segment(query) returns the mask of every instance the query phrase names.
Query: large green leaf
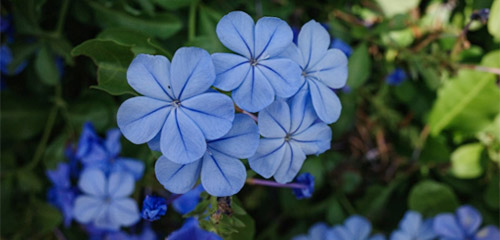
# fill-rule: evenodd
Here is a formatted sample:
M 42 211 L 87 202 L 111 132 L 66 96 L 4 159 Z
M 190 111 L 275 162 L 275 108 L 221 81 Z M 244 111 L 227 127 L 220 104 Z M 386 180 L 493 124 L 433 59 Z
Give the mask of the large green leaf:
M 397 0 L 376 0 L 382 10 L 386 16 L 391 17 L 396 15 L 405 13 L 414 8 L 418 6 L 420 2 L 420 0 L 407 0 L 403 1 Z
M 165 9 L 174 10 L 185 7 L 189 6 L 192 2 L 195 2 L 199 0 L 153 0 L 154 2 Z
M 500 38 L 500 0 L 495 0 L 492 5 L 491 8 L 488 23 L 488 29 L 489 33 L 495 37 L 498 41 Z
M 425 216 L 433 216 L 439 213 L 444 212 L 450 212 L 454 211 L 457 206 L 458 208 L 458 201 L 454 193 L 450 187 L 446 185 L 430 180 L 426 180 L 419 183 L 411 189 L 408 200 L 408 204 L 410 209 L 417 211 L 421 213 Z
M 452 167 L 452 171 L 455 176 L 459 178 L 475 178 L 480 176 L 483 172 L 480 162 L 481 158 L 481 153 L 483 152 L 484 148 L 481 143 L 472 143 L 470 144 L 462 145 L 453 152 L 451 156 Z
M 23 97 L 16 96 L 6 93 L 2 93 L 1 114 L 0 113 L 1 127 L 1 135 L 2 139 L 9 139 L 22 140 L 31 138 L 40 133 L 43 129 L 48 116 L 48 109 L 46 104 L 41 103 L 35 99 L 30 99 Z
M 55 62 L 55 58 L 47 46 L 43 46 L 38 53 L 35 59 L 35 68 L 38 75 L 41 81 L 46 84 L 51 85 L 55 85 L 59 82 L 60 78 L 60 73 L 59 75 L 58 69 Z
M 129 93 L 133 94 L 135 93 L 132 88 L 128 85 L 126 77 L 126 71 L 134 56 L 134 54 L 129 47 L 120 44 L 114 41 L 109 40 L 91 39 L 75 47 L 72 51 L 72 56 L 84 55 L 90 57 L 98 67 L 97 76 L 98 85 L 94 87 L 105 91 L 113 95 L 119 95 Z
M 107 40 L 111 40 L 123 45 L 130 46 L 132 51 L 135 55 L 141 53 L 154 54 L 160 53 L 171 56 L 170 52 L 165 54 L 163 48 L 160 52 L 155 45 L 153 45 L 154 40 L 149 36 L 145 33 L 121 27 L 117 28 L 110 28 L 106 29 L 100 33 L 97 37 L 98 39 Z
M 352 88 L 355 89 L 359 87 L 369 78 L 370 74 L 371 65 L 371 61 L 368 50 L 368 47 L 366 43 L 363 43 L 358 46 L 355 49 L 349 60 L 348 76 L 347 85 Z

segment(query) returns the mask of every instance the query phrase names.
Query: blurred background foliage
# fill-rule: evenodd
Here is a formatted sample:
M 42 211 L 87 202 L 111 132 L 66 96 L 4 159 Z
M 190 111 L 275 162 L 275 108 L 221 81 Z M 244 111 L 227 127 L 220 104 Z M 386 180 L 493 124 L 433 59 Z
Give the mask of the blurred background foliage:
M 61 226 L 62 217 L 58 210 L 46 202 L 46 191 L 49 185 L 44 172 L 65 160 L 64 148 L 77 140 L 83 123 L 91 120 L 102 135 L 108 128 L 116 127 L 116 112 L 120 103 L 136 93 L 126 83 L 126 69 L 137 53 L 161 54 L 170 57 L 180 46 L 199 46 L 210 52 L 227 51 L 218 40 L 214 30 L 218 20 L 232 10 L 244 10 L 256 19 L 263 16 L 277 16 L 298 28 L 311 19 L 324 23 L 333 38 L 346 42 L 353 50 L 349 60 L 348 87 L 339 92 L 343 107 L 340 121 L 331 125 L 334 136 L 331 150 L 319 156 L 310 156 L 301 170 L 316 176 L 316 189 L 312 199 L 297 201 L 288 189 L 273 189 L 247 185 L 238 195 L 243 208 L 250 214 L 245 219 L 247 227 L 240 234 L 249 239 L 287 239 L 306 230 L 318 220 L 337 225 L 354 212 L 369 217 L 377 231 L 388 232 L 395 228 L 407 209 L 417 210 L 427 216 L 453 210 L 461 204 L 471 204 L 480 211 L 486 224 L 499 224 L 500 102 L 499 76 L 500 72 L 500 0 L 356 0 L 211 0 L 18 0 L 1 2 L 2 25 L 9 21 L 12 30 L 2 34 L 2 44 L 9 47 L 12 57 L 7 70 L 2 72 L 1 109 L 1 239 L 54 239 L 60 230 L 70 239 L 85 239 L 83 232 L 75 223 L 69 229 Z M 146 162 L 146 175 L 136 186 L 135 198 L 141 203 L 145 189 L 161 192 L 163 188 L 156 180 L 153 167 L 156 158 L 145 145 L 137 146 L 123 140 L 123 155 L 140 159 Z M 152 225 L 156 230 L 165 235 L 182 225 L 181 216 L 173 213 Z M 407 75 L 399 84 L 388 84 L 386 78 L 396 69 L 402 69 Z M 489 21 L 477 10 L 490 8 Z M 15 74 L 20 65 L 27 65 L 22 72 Z

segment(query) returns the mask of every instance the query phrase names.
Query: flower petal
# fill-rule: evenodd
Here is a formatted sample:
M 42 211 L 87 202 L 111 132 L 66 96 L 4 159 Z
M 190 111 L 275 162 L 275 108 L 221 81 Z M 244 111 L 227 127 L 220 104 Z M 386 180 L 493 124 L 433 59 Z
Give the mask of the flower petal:
M 301 147 L 296 143 L 291 141 L 284 144 L 286 149 L 284 156 L 282 161 L 275 174 L 274 173 L 274 178 L 277 182 L 282 183 L 287 183 L 293 180 L 301 168 L 306 157 L 305 153 L 302 151 Z
M 489 240 L 500 239 L 500 232 L 498 229 L 498 228 L 493 225 L 490 225 L 483 228 L 479 231 L 476 233 L 475 238 L 477 240 Z
M 431 218 L 426 220 L 422 223 L 422 224 L 418 232 L 418 233 L 417 237 L 423 240 L 431 240 L 436 238 L 436 234 L 433 229 L 433 219 Z
M 105 142 L 105 145 L 110 157 L 114 157 L 118 155 L 121 151 L 121 142 L 120 144 L 121 133 L 119 129 L 112 129 L 107 131 Z
M 169 103 L 151 98 L 139 96 L 131 98 L 122 103 L 117 113 L 117 124 L 124 135 L 127 139 L 136 144 L 141 144 L 149 141 L 155 137 L 162 127 L 170 111 L 171 107 Z
M 199 127 L 183 112 L 175 109 L 168 117 L 162 130 L 160 144 L 161 142 L 161 150 L 164 156 L 170 160 L 177 163 L 182 164 L 190 163 L 196 161 L 202 157 L 206 150 L 206 144 L 205 137 Z
M 271 139 L 261 138 L 255 155 L 248 159 L 250 167 L 256 172 L 265 178 L 269 178 L 274 175 L 277 169 L 280 165 L 283 160 L 285 154 L 285 149 L 286 151 L 284 139 L 280 138 Z
M 328 124 L 335 122 L 339 118 L 341 111 L 341 104 L 339 99 L 334 92 L 321 82 L 314 80 L 309 80 L 309 86 L 312 102 L 317 115 L 323 121 Z
M 349 217 L 345 222 L 345 226 L 353 235 L 353 240 L 362 240 L 367 239 L 371 231 L 371 224 L 366 218 L 356 215 Z
M 260 112 L 258 116 L 258 121 L 259 131 L 261 135 L 267 138 L 283 138 L 289 133 L 291 121 L 290 120 L 290 109 L 288 105 L 284 100 L 278 100 Z
M 217 35 L 222 44 L 229 49 L 246 57 L 249 59 L 253 56 L 254 48 L 254 21 L 249 15 L 244 12 L 240 11 L 233 11 L 226 15 L 218 22 L 216 30 Z
M 96 168 L 89 168 L 85 170 L 84 170 L 79 179 L 78 184 L 79 188 L 85 193 L 91 195 L 99 197 L 101 197 L 105 196 L 107 192 L 106 191 L 107 180 L 104 173 L 100 170 Z
M 230 157 L 211 149 L 204 155 L 203 160 L 201 174 L 201 181 L 204 189 L 211 195 L 220 197 L 233 195 L 240 191 L 244 184 L 246 179 L 246 169 L 242 162 L 239 159 Z
M 482 222 L 482 218 L 479 212 L 474 208 L 468 205 L 466 205 L 461 207 L 456 210 L 457 218 L 460 224 L 469 236 L 470 235 L 474 234 L 479 228 L 479 227 Z
M 170 62 L 166 57 L 158 55 L 158 56 L 143 54 L 139 54 L 134 58 L 127 71 L 127 79 L 130 86 L 138 92 L 146 96 L 168 101 L 173 101 L 173 95 L 170 87 Z
M 111 172 L 127 172 L 133 175 L 133 176 L 135 180 L 139 180 L 142 176 L 144 172 L 145 168 L 144 164 L 141 160 L 128 158 L 127 158 L 120 157 L 115 160 L 115 162 L 112 167 Z
M 291 98 L 287 100 L 290 107 L 291 117 L 291 124 L 290 133 L 302 132 L 302 131 L 311 126 L 313 122 L 317 120 L 317 116 L 312 105 L 311 98 L 306 86 L 295 95 Z
M 185 193 L 192 189 L 194 185 L 198 179 L 200 173 L 201 167 L 201 161 L 197 161 L 189 164 L 178 164 L 173 162 L 169 160 L 165 157 L 161 156 L 157 161 L 155 165 L 155 175 L 158 180 L 165 188 L 171 192 L 179 194 Z
M 216 74 L 216 79 L 214 83 L 214 86 L 225 91 L 230 91 L 238 87 L 243 81 L 249 72 L 251 67 L 248 59 L 243 57 L 239 55 L 228 53 L 213 53 L 212 58 L 214 63 Z
M 307 70 L 307 75 L 315 78 L 327 85 L 328 87 L 337 89 L 344 87 L 347 81 L 348 71 L 348 62 L 347 58 L 344 53 L 339 50 L 335 49 L 329 49 L 326 53 L 324 57 L 315 65 Z
M 393 232 L 390 237 L 390 240 L 413 240 L 414 238 L 412 236 L 405 232 L 401 230 L 397 230 Z
M 132 225 L 139 221 L 140 216 L 137 204 L 133 199 L 129 198 L 123 198 L 112 201 L 109 207 L 109 213 L 111 218 L 113 222 L 117 223 L 118 225 L 127 227 Z
M 81 196 L 77 197 L 74 204 L 73 215 L 76 220 L 81 223 L 88 223 L 94 219 L 101 210 L 103 206 L 103 202 L 101 199 L 93 197 L 86 195 L 79 195 Z
M 331 240 L 354 240 L 353 235 L 346 227 L 342 226 L 335 226 L 328 234 L 328 239 Z
M 148 146 L 151 150 L 161 152 L 160 142 L 161 138 L 161 132 L 159 132 L 154 138 L 147 142 Z
M 217 92 L 208 92 L 188 99 L 182 102 L 181 110 L 199 127 L 205 136 L 205 138 L 210 140 L 221 137 L 229 131 L 232 126 L 232 124 L 234 117 L 234 104 L 230 97 Z
M 283 58 L 278 58 L 276 59 L 271 59 L 262 61 L 256 66 L 256 70 L 258 70 L 272 86 L 277 96 L 285 98 L 290 97 L 296 93 L 304 81 L 301 74 L 302 71 L 299 65 L 289 59 Z
M 236 114 L 233 123 L 231 130 L 225 135 L 221 138 L 211 141 L 208 144 L 209 147 L 214 149 L 227 155 L 232 157 L 241 159 L 250 157 L 254 155 L 256 151 L 259 144 L 259 135 L 258 128 L 254 120 L 248 116 L 244 114 Z
M 453 214 L 445 213 L 447 214 L 441 214 L 437 215 L 434 219 L 433 226 L 434 231 L 440 236 L 443 237 L 455 239 L 461 239 L 465 238 L 464 234 L 456 219 Z
M 272 86 L 260 71 L 256 70 L 255 67 L 251 67 L 250 70 L 242 84 L 232 92 L 232 96 L 236 104 L 241 108 L 249 112 L 257 112 L 263 109 L 268 106 L 273 102 L 275 97 L 275 93 Z
M 282 57 L 290 59 L 300 65 L 302 71 L 305 66 L 304 56 L 303 55 L 301 51 L 297 46 L 296 44 L 291 44 L 281 53 L 280 53 L 279 57 Z
M 96 216 L 96 217 L 93 222 L 96 227 L 101 229 L 104 230 L 108 230 L 115 231 L 119 229 L 119 223 L 114 221 L 115 220 L 111 218 L 110 211 L 110 205 L 109 203 L 105 203 L 101 210 Z
M 319 62 L 326 52 L 330 44 L 330 37 L 328 33 L 324 27 L 320 24 L 314 20 L 309 21 L 309 22 L 302 26 L 298 38 L 298 46 L 302 53 L 305 58 L 305 64 L 304 69 L 308 69 L 309 66 L 314 66 L 318 62 Z
M 329 126 L 322 122 L 318 122 L 303 131 L 293 135 L 292 140 L 295 143 L 304 151 L 304 153 L 308 155 L 311 154 L 319 155 L 329 149 L 330 149 L 331 145 L 332 132 Z
M 212 59 L 208 52 L 200 48 L 192 47 L 182 47 L 176 51 L 172 60 L 171 71 L 171 88 L 174 94 L 174 99 L 182 100 L 207 91 L 213 83 L 215 79 L 215 71 Z
M 326 239 L 328 228 L 328 226 L 324 223 L 320 222 L 315 224 L 310 228 L 308 232 L 309 234 L 309 238 L 312 239 Z
M 127 172 L 114 172 L 110 174 L 107 188 L 108 192 L 108 196 L 112 198 L 119 198 L 128 196 L 133 192 L 134 188 L 134 179 L 132 174 Z
M 291 29 L 288 24 L 284 21 L 278 18 L 274 17 L 263 17 L 256 22 L 255 29 L 255 48 L 254 52 L 255 59 L 266 59 L 270 57 L 275 56 L 279 54 L 285 50 L 292 42 L 293 38 L 293 33 Z
M 413 211 L 408 211 L 404 216 L 399 225 L 401 229 L 411 236 L 417 236 L 418 232 L 421 227 L 422 223 L 422 217 L 420 213 Z

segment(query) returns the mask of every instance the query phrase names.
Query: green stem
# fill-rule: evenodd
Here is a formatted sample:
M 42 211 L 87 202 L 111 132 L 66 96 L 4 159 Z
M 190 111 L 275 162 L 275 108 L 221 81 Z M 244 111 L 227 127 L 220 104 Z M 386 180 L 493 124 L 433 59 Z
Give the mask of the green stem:
M 55 31 L 58 36 L 61 34 L 63 29 L 67 12 L 69 5 L 70 0 L 63 0 L 61 8 L 59 14 L 59 16 Z
M 341 194 L 338 194 L 339 198 L 339 200 L 341 204 L 346 209 L 350 216 L 356 213 L 355 209 L 343 193 L 339 193 Z
M 190 5 L 189 13 L 188 26 L 188 41 L 190 42 L 194 40 L 196 33 L 196 15 L 197 1 L 193 1 Z

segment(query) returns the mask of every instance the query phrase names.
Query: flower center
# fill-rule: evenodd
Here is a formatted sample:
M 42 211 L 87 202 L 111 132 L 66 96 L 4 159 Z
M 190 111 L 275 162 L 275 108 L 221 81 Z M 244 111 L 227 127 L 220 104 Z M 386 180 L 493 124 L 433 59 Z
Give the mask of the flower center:
M 307 74 L 304 70 L 302 73 L 303 78 L 304 77 L 308 76 L 307 75 Z
M 284 139 L 285 139 L 286 142 L 290 141 L 292 138 L 291 134 L 287 134 Z
M 181 101 L 176 99 L 176 101 L 175 99 L 172 103 L 173 106 L 177 108 L 180 107 L 181 103 Z
M 250 58 L 250 63 L 252 66 L 256 66 L 258 63 L 258 61 L 257 60 L 252 58 L 251 60 Z

